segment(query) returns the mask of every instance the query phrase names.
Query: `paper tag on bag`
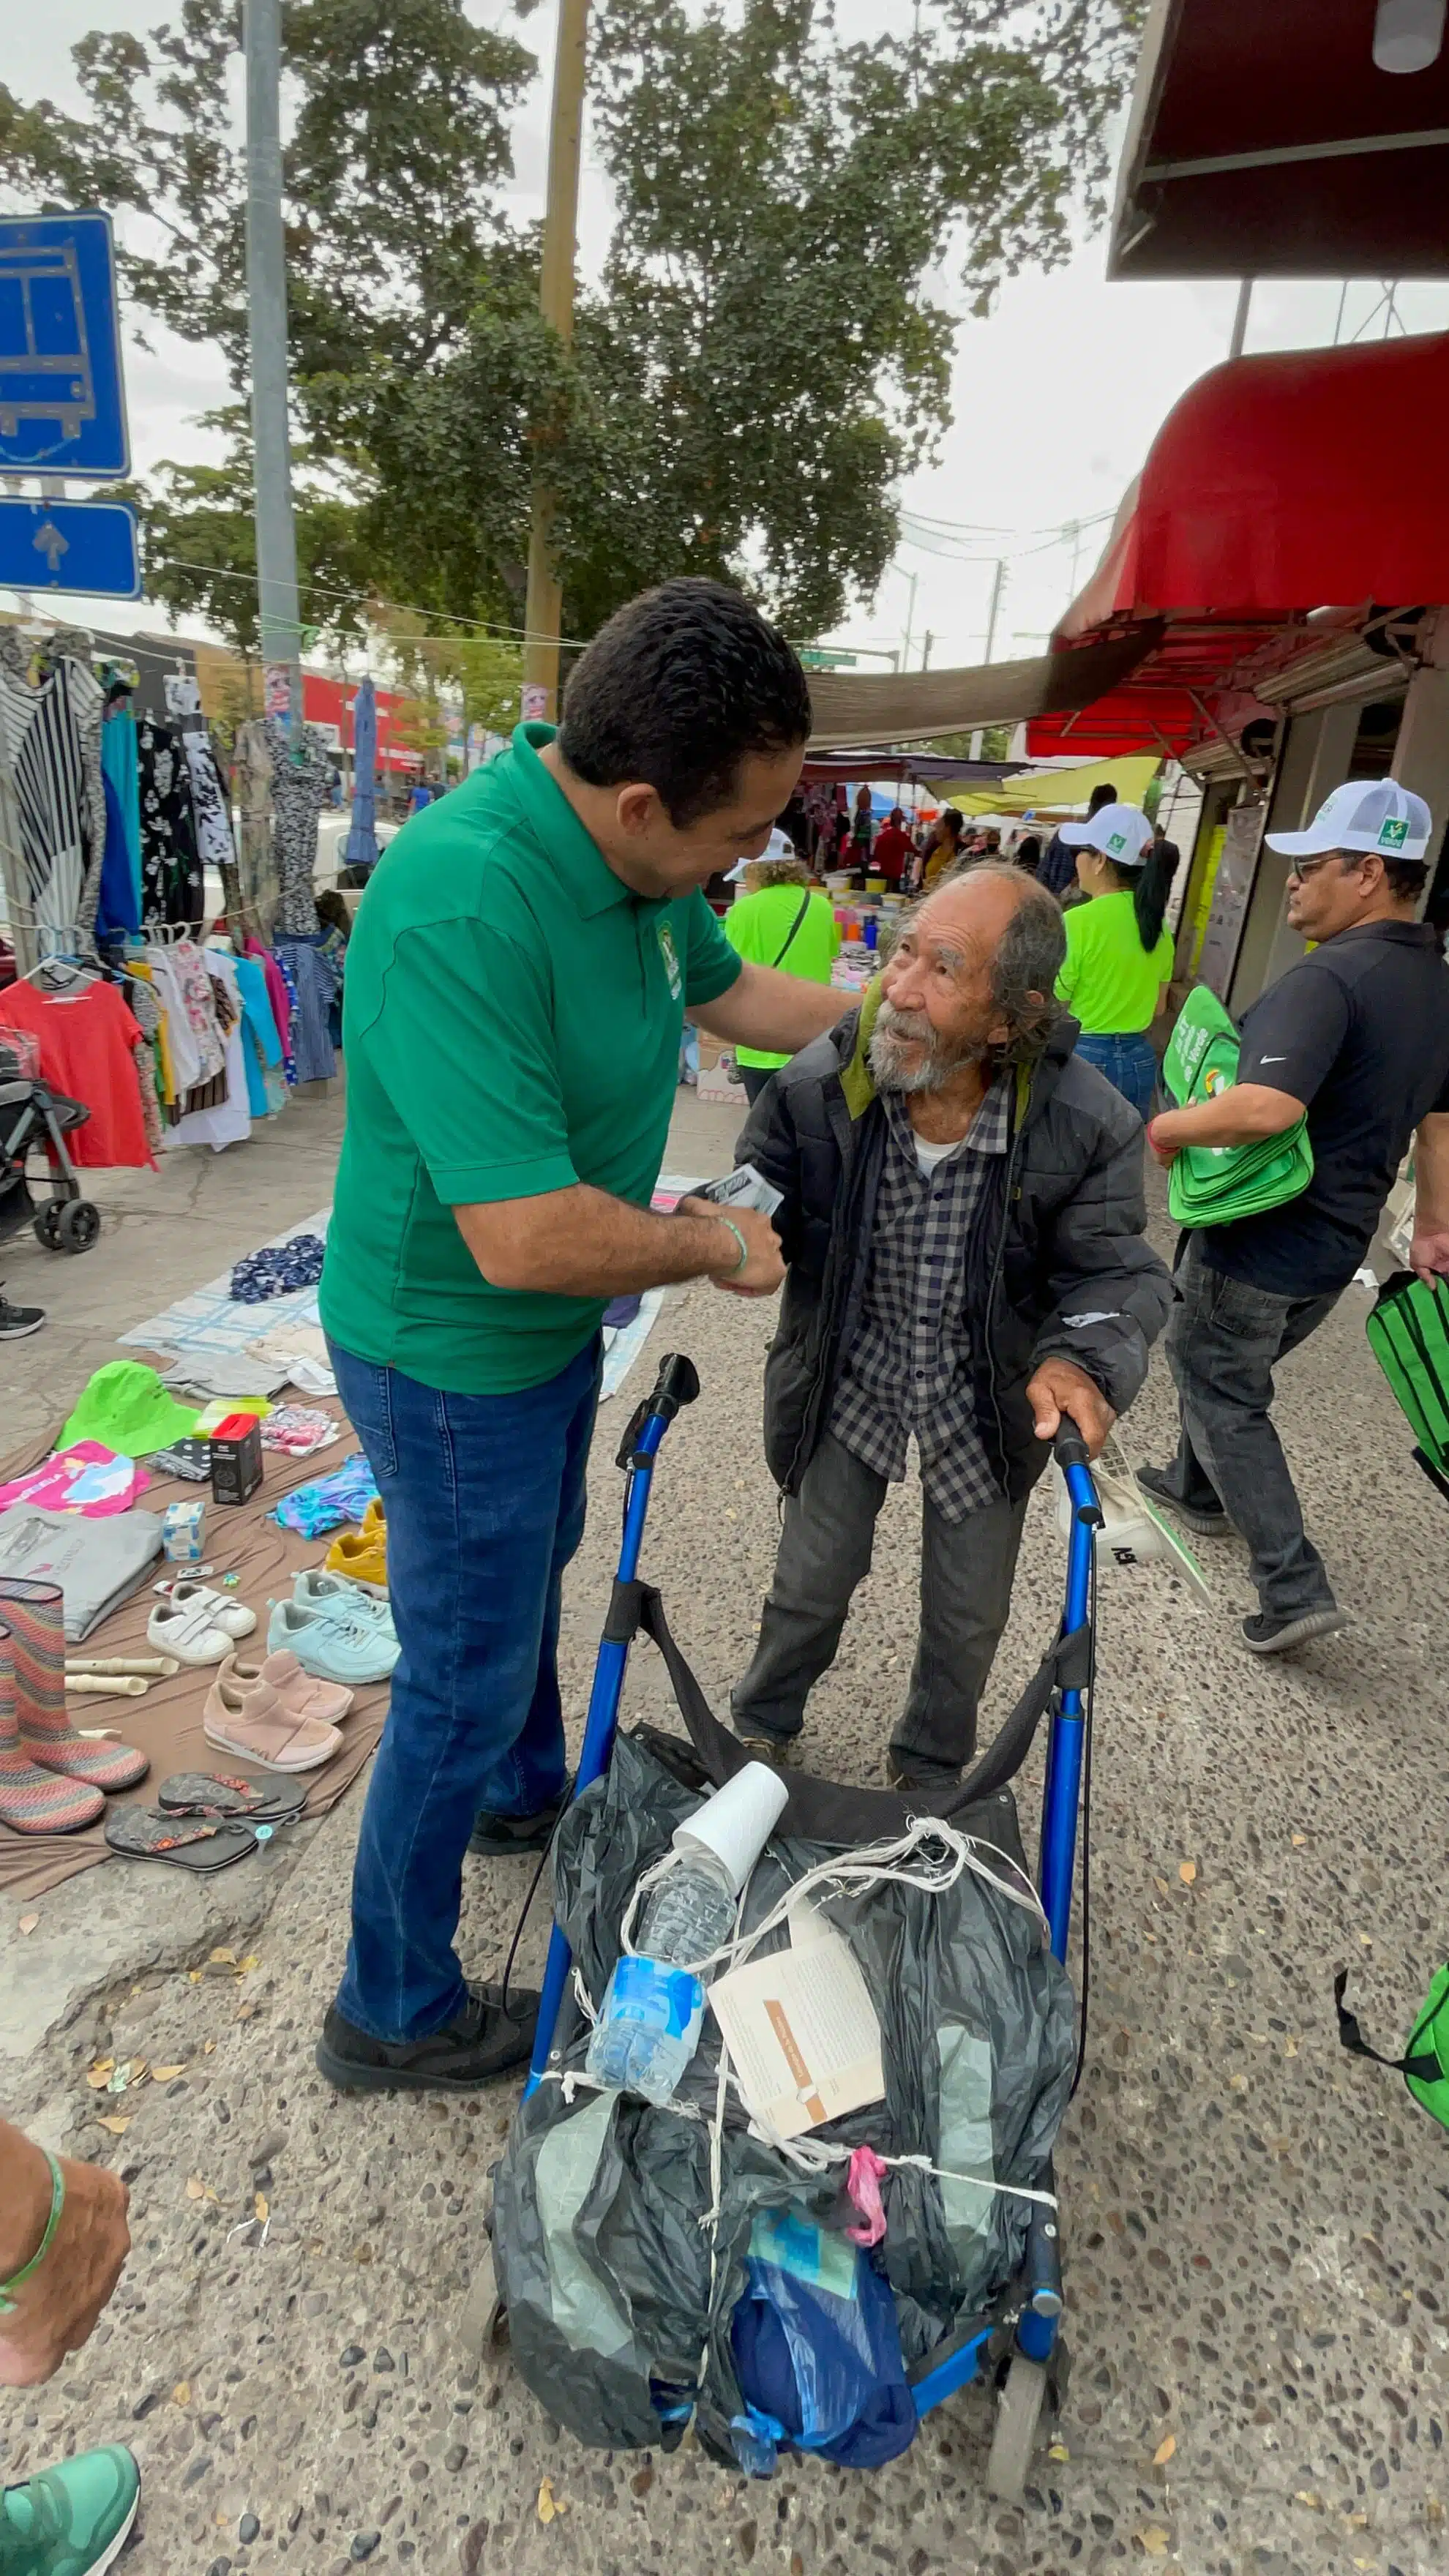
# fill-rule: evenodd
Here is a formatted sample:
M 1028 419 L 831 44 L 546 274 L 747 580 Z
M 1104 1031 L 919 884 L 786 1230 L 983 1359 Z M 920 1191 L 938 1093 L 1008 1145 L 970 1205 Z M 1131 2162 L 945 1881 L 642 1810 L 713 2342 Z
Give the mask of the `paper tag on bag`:
M 720 2026 L 748 2107 L 784 2137 L 792 2137 L 884 2097 L 880 2028 L 863 1975 L 848 1942 L 817 1914 L 810 1923 L 806 1943 L 749 1963 L 714 1981 L 707 2000 Z

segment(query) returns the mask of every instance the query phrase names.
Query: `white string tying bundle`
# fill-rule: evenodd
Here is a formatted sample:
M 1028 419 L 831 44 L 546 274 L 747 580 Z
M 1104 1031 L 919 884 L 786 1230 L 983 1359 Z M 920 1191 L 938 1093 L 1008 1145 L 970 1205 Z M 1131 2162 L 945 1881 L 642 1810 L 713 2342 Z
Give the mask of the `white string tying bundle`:
M 932 1896 L 946 1893 L 968 1868 L 1007 1901 L 1032 1915 L 1047 1940 L 1050 1928 L 1035 1887 L 1015 1859 L 981 1837 L 967 1835 L 937 1817 L 912 1818 L 903 1835 L 820 1862 L 795 1882 L 749 1933 L 737 1928 L 748 1899 L 749 1881 L 737 1901 L 735 1934 L 687 1972 L 700 1976 L 720 1962 L 743 1965 L 762 1941 L 787 1923 L 791 1910 L 818 1893 L 847 1897 L 884 1883 L 904 1884 Z M 721 2034 L 719 2077 L 710 2141 L 711 2203 L 699 2222 L 711 2231 L 711 2295 L 713 2290 L 723 2179 L 722 2146 L 728 2095 L 732 2089 L 757 2136 L 804 2176 L 820 2177 L 851 2160 L 852 2148 L 811 2134 L 785 2138 L 749 2098 L 733 2068 Z M 939 2167 L 921 2150 L 881 2158 L 889 2168 L 915 2168 L 937 2179 L 1057 2210 L 1055 2194 Z M 620 1931 L 624 1953 L 636 1956 L 632 1936 L 641 1903 L 687 1855 L 672 1849 L 638 1878 Z M 560 2082 L 569 2103 L 576 2089 L 609 2090 L 581 2070 L 549 2070 L 543 2080 Z M 591 2027 L 599 2016 L 575 1964 L 573 1991 Z M 693 2103 L 672 2099 L 664 2107 L 681 2117 L 702 2123 L 707 2115 Z

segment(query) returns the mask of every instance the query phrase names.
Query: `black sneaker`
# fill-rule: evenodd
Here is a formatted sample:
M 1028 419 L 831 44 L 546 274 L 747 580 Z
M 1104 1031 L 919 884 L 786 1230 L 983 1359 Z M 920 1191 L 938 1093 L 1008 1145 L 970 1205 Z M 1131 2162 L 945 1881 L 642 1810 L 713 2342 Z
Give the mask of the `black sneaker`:
M 553 1803 L 529 1816 L 517 1817 L 481 1810 L 476 1814 L 468 1848 L 475 1855 L 490 1857 L 533 1854 L 547 1850 L 560 1816 L 572 1797 L 572 1784 L 570 1780 Z
M 1205 1508 L 1183 1501 L 1173 1489 L 1169 1480 L 1170 1471 L 1144 1466 L 1136 1470 L 1137 1483 L 1155 1502 L 1164 1504 L 1195 1534 L 1211 1536 L 1227 1535 L 1232 1527 L 1229 1517 L 1221 1507 Z
M 1348 1624 L 1347 1614 L 1332 1605 L 1288 1619 L 1277 1619 L 1262 1611 L 1245 1618 L 1242 1624 L 1242 1636 L 1250 1650 L 1261 1655 L 1281 1653 L 1342 1629 Z
M 46 1320 L 45 1310 L 16 1306 L 0 1298 L 0 1341 L 23 1338 L 35 1333 L 41 1328 Z
M 528 2062 L 531 2056 L 540 1997 L 533 1989 L 510 1988 L 506 2014 L 502 2008 L 502 1988 L 493 1984 L 470 1990 L 468 2002 L 453 2020 L 422 2040 L 394 2043 L 374 2040 L 346 2021 L 334 2006 L 329 2009 L 314 2057 L 319 2071 L 337 2088 L 369 2091 L 432 2090 L 467 2093 Z

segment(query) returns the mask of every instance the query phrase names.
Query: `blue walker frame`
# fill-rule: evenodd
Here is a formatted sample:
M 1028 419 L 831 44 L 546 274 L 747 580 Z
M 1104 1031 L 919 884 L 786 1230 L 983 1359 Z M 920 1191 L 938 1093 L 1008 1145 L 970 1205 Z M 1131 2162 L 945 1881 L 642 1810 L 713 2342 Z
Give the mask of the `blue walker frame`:
M 1066 1686 L 1056 1691 L 1050 1722 L 1039 1849 L 1040 1892 L 1054 1955 L 1065 1964 L 1074 1888 L 1078 1829 L 1087 1747 L 1089 1691 Z M 669 1422 L 699 1393 L 698 1375 L 688 1358 L 670 1354 L 662 1361 L 654 1389 L 631 1421 L 617 1460 L 628 1476 L 617 1582 L 628 1585 L 636 1579 L 655 1466 Z M 1062 1635 L 1071 1636 L 1090 1627 L 1095 1539 L 1104 1521 L 1083 1438 L 1071 1418 L 1064 1416 L 1054 1442 L 1053 1456 L 1062 1471 L 1072 1506 Z M 1063 2308 L 1058 2229 L 1049 2211 L 1034 2203 L 1024 2270 L 1022 2304 L 1015 2323 L 1015 2351 L 1040 2370 L 1054 2358 Z M 607 1770 L 614 1743 L 631 1641 L 606 1636 L 600 1641 L 573 1792 L 576 1797 Z M 918 2417 L 923 2417 L 976 2377 L 1001 2321 L 975 2319 L 911 2380 Z M 556 1922 L 551 1930 L 526 2097 L 537 2089 L 550 2063 L 573 1960 L 568 1941 Z

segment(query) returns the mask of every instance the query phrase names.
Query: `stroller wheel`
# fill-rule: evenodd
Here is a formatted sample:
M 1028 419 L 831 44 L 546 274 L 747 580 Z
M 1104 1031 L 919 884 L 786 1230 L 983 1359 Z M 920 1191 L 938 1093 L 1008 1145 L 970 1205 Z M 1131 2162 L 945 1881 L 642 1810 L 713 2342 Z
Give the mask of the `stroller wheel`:
M 985 2483 L 988 2494 L 1005 2503 L 1022 2503 L 1036 2443 L 1040 2416 L 1047 2388 L 1046 2367 L 1018 2351 L 1012 2357 L 999 2396 Z
M 48 1250 L 54 1251 L 59 1249 L 56 1232 L 57 1222 L 64 1202 L 52 1199 L 43 1203 L 32 1220 L 33 1231 L 40 1244 Z
M 59 1206 L 54 1225 L 53 1248 L 69 1254 L 80 1254 L 90 1249 L 98 1239 L 101 1228 L 100 1210 L 91 1202 L 81 1198 Z

